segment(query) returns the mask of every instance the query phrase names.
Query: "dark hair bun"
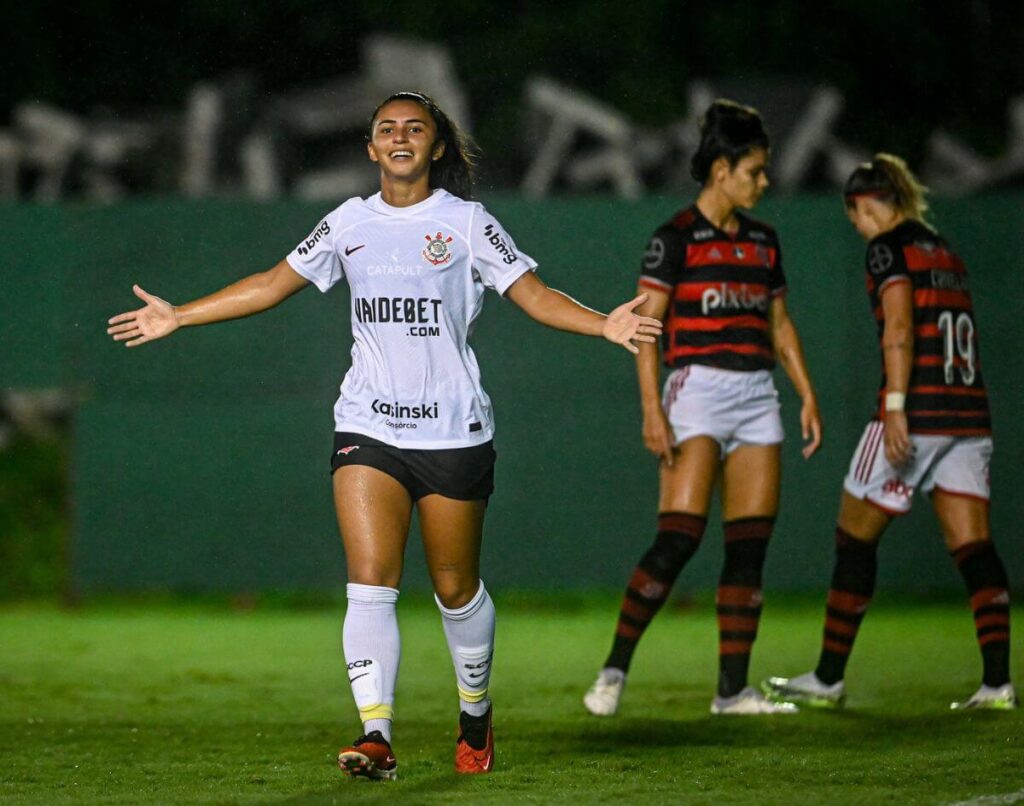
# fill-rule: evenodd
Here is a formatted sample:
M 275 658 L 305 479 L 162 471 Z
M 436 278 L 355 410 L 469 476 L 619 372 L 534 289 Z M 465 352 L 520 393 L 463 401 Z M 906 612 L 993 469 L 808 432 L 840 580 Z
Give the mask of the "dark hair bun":
M 756 109 L 725 99 L 716 99 L 705 112 L 700 123 L 701 140 L 698 149 L 691 159 L 691 176 L 701 184 L 705 184 L 710 174 L 711 165 L 720 157 L 725 157 L 731 166 L 735 166 L 737 162 L 755 148 L 769 149 L 769 140 L 760 115 Z

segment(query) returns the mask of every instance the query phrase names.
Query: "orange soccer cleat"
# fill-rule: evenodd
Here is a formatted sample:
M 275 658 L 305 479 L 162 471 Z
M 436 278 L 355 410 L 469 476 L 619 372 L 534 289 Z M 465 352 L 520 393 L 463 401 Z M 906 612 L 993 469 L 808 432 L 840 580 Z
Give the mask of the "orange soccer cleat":
M 343 772 L 353 777 L 366 777 L 376 780 L 394 780 L 397 776 L 397 762 L 389 743 L 378 730 L 357 738 L 351 746 L 343 748 L 338 755 L 338 765 Z
M 482 717 L 474 717 L 464 712 L 460 712 L 460 733 L 457 741 L 455 759 L 455 769 L 457 773 L 467 774 L 489 773 L 492 769 L 494 756 L 494 745 L 492 725 L 492 707 Z

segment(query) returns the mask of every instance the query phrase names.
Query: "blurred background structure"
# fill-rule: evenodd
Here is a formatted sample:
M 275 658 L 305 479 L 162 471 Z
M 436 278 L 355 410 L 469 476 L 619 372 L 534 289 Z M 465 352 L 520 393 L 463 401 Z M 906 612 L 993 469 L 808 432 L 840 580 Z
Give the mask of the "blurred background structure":
M 15 9 L 0 36 L 6 63 L 0 86 L 0 198 L 33 200 L 80 199 L 107 201 L 135 194 L 156 195 L 334 198 L 373 189 L 374 175 L 360 153 L 368 111 L 395 87 L 427 89 L 477 137 L 485 151 L 489 188 L 520 188 L 528 194 L 611 192 L 624 197 L 689 190 L 686 158 L 694 145 L 694 122 L 710 98 L 722 93 L 762 107 L 776 139 L 775 180 L 784 192 L 835 188 L 853 161 L 878 148 L 903 154 L 937 191 L 953 194 L 1024 183 L 1024 10 L 1019 3 L 965 0 L 934 6 L 913 2 L 810 3 L 795 0 L 705 5 L 658 0 L 629 9 L 597 0 L 576 0 L 556 5 L 521 2 L 491 9 L 467 1 L 434 6 L 402 1 L 338 5 L 313 0 L 250 4 L 234 0 L 126 10 L 111 0 L 93 0 L 57 14 L 47 1 Z
M 0 247 L 0 596 L 45 591 L 60 583 L 71 594 L 123 589 L 232 590 L 338 587 L 342 571 L 325 473 L 331 403 L 347 362 L 346 290 L 322 300 L 310 293 L 259 320 L 206 329 L 130 354 L 106 340 L 104 318 L 133 304 L 132 281 L 177 302 L 276 262 L 340 199 L 375 192 L 378 180 L 363 147 L 369 115 L 381 98 L 398 89 L 427 90 L 478 140 L 484 152 L 481 194 L 552 283 L 601 308 L 630 294 L 648 232 L 697 191 L 687 171 L 702 110 L 721 94 L 759 107 L 773 137 L 772 193 L 759 214 L 778 226 L 785 248 L 794 310 L 823 399 L 830 442 L 813 468 L 798 461 L 796 440 L 788 444 L 780 546 L 769 562 L 769 578 L 784 587 L 824 589 L 831 555 L 830 530 L 843 470 L 866 418 L 878 368 L 861 276 L 862 246 L 844 221 L 834 193 L 857 162 L 882 149 L 904 155 L 937 195 L 937 221 L 963 252 L 971 269 L 997 426 L 996 529 L 1017 579 L 1024 568 L 1012 526 L 1024 518 L 1013 477 L 1024 456 L 1024 433 L 1011 408 L 1024 389 L 1018 309 L 1024 306 L 1024 247 L 1019 236 L 1024 183 L 1024 5 L 986 0 L 961 0 L 936 6 L 907 2 L 644 3 L 631 7 L 591 0 L 485 8 L 472 2 L 335 4 L 294 0 L 257 4 L 229 0 L 136 8 L 95 0 L 70 10 L 47 1 L 13 8 L 0 35 Z M 497 403 L 501 460 L 486 549 L 496 583 L 528 587 L 617 587 L 650 532 L 656 474 L 639 441 L 632 364 L 599 348 L 537 330 L 492 299 L 476 338 L 486 384 Z M 913 583 L 922 588 L 957 586 L 923 503 L 888 552 L 929 558 Z M 713 539 L 690 579 L 713 580 Z M 900 560 L 883 563 L 883 584 L 901 584 Z M 411 585 L 426 583 L 413 549 Z M 795 401 L 787 399 L 786 423 L 795 432 Z

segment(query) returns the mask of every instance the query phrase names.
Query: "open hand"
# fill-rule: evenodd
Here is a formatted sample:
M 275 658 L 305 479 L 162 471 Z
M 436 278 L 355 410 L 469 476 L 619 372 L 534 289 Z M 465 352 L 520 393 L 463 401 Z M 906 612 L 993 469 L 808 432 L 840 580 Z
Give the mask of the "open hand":
M 164 300 L 145 292 L 139 285 L 133 285 L 133 293 L 147 304 L 143 307 L 134 311 L 122 313 L 109 319 L 107 333 L 113 336 L 115 341 L 125 341 L 127 347 L 133 347 L 169 335 L 180 326 L 173 306 Z
M 601 333 L 607 340 L 621 345 L 634 354 L 640 352 L 635 342 L 655 343 L 662 332 L 662 324 L 660 320 L 635 314 L 632 311 L 647 300 L 648 295 L 644 292 L 631 301 L 617 307 L 605 319 Z

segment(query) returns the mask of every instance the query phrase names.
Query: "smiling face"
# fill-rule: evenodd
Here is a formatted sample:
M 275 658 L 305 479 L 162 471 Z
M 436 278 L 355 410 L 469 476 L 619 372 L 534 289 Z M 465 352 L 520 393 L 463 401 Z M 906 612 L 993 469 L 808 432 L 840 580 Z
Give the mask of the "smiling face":
M 400 99 L 388 103 L 379 110 L 373 123 L 371 137 L 368 147 L 369 158 L 380 165 L 383 177 L 389 180 L 413 183 L 429 178 L 430 164 L 444 153 L 445 144 L 437 141 L 437 127 L 430 114 L 423 105 L 413 100 Z
M 761 147 L 756 147 L 738 160 L 734 166 L 730 166 L 726 158 L 721 157 L 712 165 L 711 174 L 712 183 L 734 208 L 753 209 L 769 185 L 769 180 L 766 172 L 769 156 L 767 150 Z

